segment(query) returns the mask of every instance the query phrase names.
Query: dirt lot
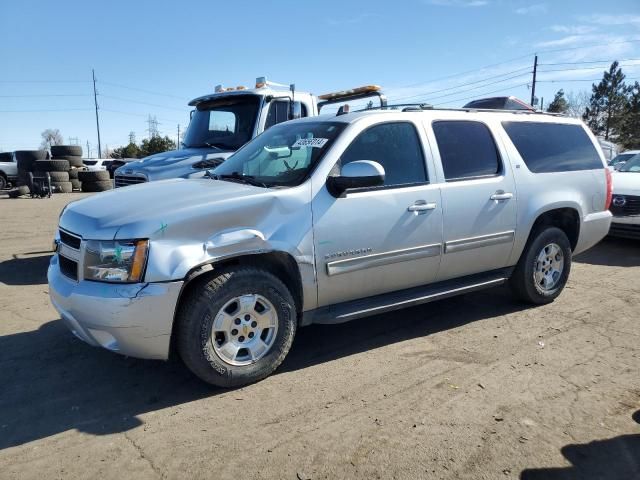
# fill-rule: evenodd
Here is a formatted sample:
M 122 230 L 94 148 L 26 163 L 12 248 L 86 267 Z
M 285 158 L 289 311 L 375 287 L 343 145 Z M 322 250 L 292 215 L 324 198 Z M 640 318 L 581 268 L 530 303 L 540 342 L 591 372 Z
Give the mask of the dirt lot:
M 505 289 L 500 288 L 338 326 L 315 326 L 300 330 L 289 358 L 275 375 L 258 384 L 233 391 L 214 390 L 198 381 L 178 362 L 166 363 L 125 358 L 84 344 L 68 333 L 48 301 L 46 276 L 51 244 L 61 206 L 81 195 L 60 195 L 48 200 L 0 200 L 0 478 L 235 478 L 319 479 L 323 478 L 608 479 L 640 479 L 640 242 L 608 240 L 576 259 L 568 287 L 555 304 L 532 309 L 513 302 Z

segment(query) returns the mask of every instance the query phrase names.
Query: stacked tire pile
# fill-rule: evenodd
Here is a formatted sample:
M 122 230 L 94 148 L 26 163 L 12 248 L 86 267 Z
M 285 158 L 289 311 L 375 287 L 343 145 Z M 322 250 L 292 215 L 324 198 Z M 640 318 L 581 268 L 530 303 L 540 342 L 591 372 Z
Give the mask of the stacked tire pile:
M 10 193 L 11 196 L 15 196 L 28 195 L 30 192 L 30 186 L 29 173 L 33 173 L 35 164 L 38 161 L 45 161 L 48 157 L 48 152 L 45 150 L 24 150 L 20 151 L 15 151 L 15 157 L 17 162 L 18 176 L 17 188 Z
M 81 183 L 82 192 L 100 192 L 113 189 L 113 184 L 108 171 L 106 170 L 94 171 L 87 170 L 78 172 L 78 177 Z
M 55 191 L 60 191 L 67 193 L 81 190 L 81 183 L 78 177 L 80 169 L 84 167 L 82 160 L 82 147 L 75 145 L 56 145 L 51 147 L 52 160 L 57 161 L 60 168 L 64 166 L 63 161 L 67 161 L 67 167 L 65 171 L 67 175 L 61 175 L 62 171 L 58 171 L 53 175 L 51 175 L 52 186 Z M 53 171 L 49 170 L 50 175 Z M 53 165 L 52 168 L 58 168 Z
M 13 156 L 12 152 L 0 152 L 0 162 L 12 162 L 13 160 Z M 8 182 L 7 178 L 0 175 L 0 190 L 4 190 L 8 185 Z

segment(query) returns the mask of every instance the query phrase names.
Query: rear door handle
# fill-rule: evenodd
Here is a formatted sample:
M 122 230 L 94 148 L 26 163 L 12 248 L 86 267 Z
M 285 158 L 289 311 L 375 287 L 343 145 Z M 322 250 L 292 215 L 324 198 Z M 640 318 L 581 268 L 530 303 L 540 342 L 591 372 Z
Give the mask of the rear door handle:
M 410 205 L 407 209 L 408 211 L 418 213 L 436 209 L 437 205 L 436 203 L 427 203 L 424 201 L 417 201 L 412 205 Z
M 498 191 L 491 195 L 489 199 L 497 201 L 504 200 L 508 200 L 512 198 L 513 198 L 513 193 L 510 192 Z

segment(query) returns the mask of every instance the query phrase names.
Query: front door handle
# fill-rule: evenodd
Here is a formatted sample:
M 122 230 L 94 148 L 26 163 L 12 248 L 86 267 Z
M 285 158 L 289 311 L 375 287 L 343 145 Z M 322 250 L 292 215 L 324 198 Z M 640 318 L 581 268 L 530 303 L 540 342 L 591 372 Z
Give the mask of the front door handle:
M 428 203 L 424 201 L 423 201 L 420 200 L 411 205 L 406 209 L 410 212 L 415 212 L 416 214 L 427 211 L 436 209 L 437 205 L 436 203 Z
M 508 200 L 512 198 L 513 198 L 513 193 L 509 192 L 505 192 L 501 190 L 498 190 L 500 191 L 496 191 L 493 195 L 490 196 L 491 201 L 492 200 L 498 201 L 503 200 Z

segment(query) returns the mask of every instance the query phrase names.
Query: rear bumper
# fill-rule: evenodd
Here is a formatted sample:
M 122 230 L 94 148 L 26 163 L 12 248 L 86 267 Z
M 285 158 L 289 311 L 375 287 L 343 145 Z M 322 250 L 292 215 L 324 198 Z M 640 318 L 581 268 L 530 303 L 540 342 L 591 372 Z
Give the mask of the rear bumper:
M 598 212 L 586 215 L 583 219 L 580 229 L 580 233 L 578 242 L 574 251 L 574 254 L 578 254 L 592 247 L 603 239 L 608 234 L 612 219 L 612 215 L 610 211 L 606 210 L 607 211 Z
M 80 339 L 93 346 L 99 346 L 124 355 L 148 359 L 168 359 L 171 333 L 175 309 L 183 282 L 124 284 L 114 284 L 86 281 L 75 282 L 62 274 L 59 267 L 57 255 L 53 255 L 48 271 L 49 294 L 52 303 L 69 329 Z

